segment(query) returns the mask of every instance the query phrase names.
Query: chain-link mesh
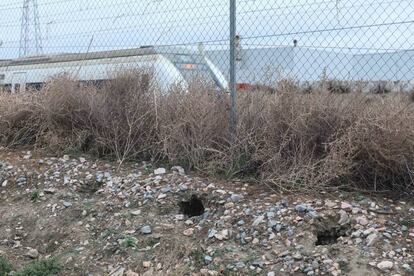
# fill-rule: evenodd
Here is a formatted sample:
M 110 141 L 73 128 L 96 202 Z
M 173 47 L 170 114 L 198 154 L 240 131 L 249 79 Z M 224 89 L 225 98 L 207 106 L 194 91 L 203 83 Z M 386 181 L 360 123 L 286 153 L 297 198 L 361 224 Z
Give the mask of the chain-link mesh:
M 258 82 L 263 83 L 285 78 L 292 78 L 301 82 L 313 83 L 322 79 L 357 82 L 392 82 L 397 85 L 408 85 L 414 76 L 412 65 L 413 59 L 414 5 L 412 1 L 396 0 L 322 0 L 304 1 L 300 0 L 290 1 L 248 1 L 239 1 L 237 17 L 238 29 L 241 39 L 241 47 L 239 61 L 239 82 L 247 83 Z
M 3 0 L 0 5 L 0 58 L 6 60 L 0 63 L 0 84 L 10 87 L 41 83 L 50 75 L 66 72 L 85 80 L 106 78 L 103 73 L 119 69 L 115 64 L 138 66 L 152 64 L 145 57 L 158 55 L 157 62 L 164 57 L 164 65 L 155 70 L 174 71 L 177 78 L 184 79 L 196 72 L 205 71 L 218 87 L 225 88 L 226 84 L 223 78 L 229 79 L 230 64 L 229 51 L 230 0 L 197 1 L 193 0 L 93 0 L 89 1 L 71 0 Z M 284 0 L 280 1 L 264 0 L 236 0 L 237 8 L 236 66 L 237 80 L 240 89 L 256 84 L 271 85 L 278 80 L 289 78 L 311 85 L 323 79 L 363 83 L 368 87 L 384 81 L 393 88 L 411 90 L 413 77 L 414 3 L 407 0 Z M 104 61 L 105 65 L 100 67 L 91 61 L 110 57 Z M 162 76 L 167 78 L 168 72 L 162 72 Z M 169 76 L 168 84 L 175 78 Z

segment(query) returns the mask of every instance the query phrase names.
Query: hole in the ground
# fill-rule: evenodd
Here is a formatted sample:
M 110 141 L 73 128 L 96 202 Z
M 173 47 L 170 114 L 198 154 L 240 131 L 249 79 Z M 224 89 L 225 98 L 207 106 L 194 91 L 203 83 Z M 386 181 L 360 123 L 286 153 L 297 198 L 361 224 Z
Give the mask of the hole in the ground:
M 317 240 L 315 245 L 317 246 L 320 245 L 328 245 L 337 243 L 339 237 L 341 237 L 345 235 L 340 232 L 340 229 L 336 228 L 331 228 L 333 229 L 329 229 L 317 232 Z
M 203 203 L 196 195 L 192 195 L 189 201 L 182 201 L 179 203 L 180 209 L 180 213 L 181 213 L 188 216 L 189 217 L 200 216 L 204 214 L 205 210 Z

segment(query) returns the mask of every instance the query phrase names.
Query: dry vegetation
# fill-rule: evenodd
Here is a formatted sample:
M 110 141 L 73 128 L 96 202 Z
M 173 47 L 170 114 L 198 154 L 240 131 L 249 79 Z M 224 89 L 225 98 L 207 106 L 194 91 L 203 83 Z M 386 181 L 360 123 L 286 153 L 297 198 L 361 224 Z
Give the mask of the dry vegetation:
M 359 93 L 331 93 L 336 90 L 330 85 L 325 88 L 304 90 L 292 81 L 279 82 L 272 90 L 240 94 L 238 101 L 239 114 L 237 139 L 233 144 L 228 141 L 229 100 L 227 95 L 221 95 L 193 84 L 188 93 L 176 89 L 167 95 L 162 95 L 147 73 L 122 73 L 112 82 L 99 87 L 79 83 L 69 78 L 57 78 L 50 81 L 41 91 L 20 95 L 0 94 L 0 143 L 8 146 L 29 145 L 64 151 L 83 151 L 98 155 L 111 156 L 122 162 L 129 159 L 153 160 L 178 164 L 205 172 L 225 175 L 229 177 L 253 177 L 287 190 L 339 187 L 412 194 L 414 171 L 414 106 L 409 96 L 400 94 L 370 95 Z

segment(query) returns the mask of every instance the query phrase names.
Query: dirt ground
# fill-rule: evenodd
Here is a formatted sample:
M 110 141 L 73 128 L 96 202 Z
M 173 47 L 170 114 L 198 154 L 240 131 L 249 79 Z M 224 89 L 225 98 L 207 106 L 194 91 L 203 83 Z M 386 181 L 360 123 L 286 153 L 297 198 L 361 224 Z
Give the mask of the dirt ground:
M 127 164 L 118 169 L 117 164 L 85 156 L 53 156 L 40 151 L 0 149 L 0 256 L 9 261 L 15 272 L 37 260 L 56 258 L 62 267 L 60 275 L 281 275 L 414 275 L 414 202 L 387 199 L 383 197 L 340 193 L 315 195 L 281 194 L 263 185 L 208 179 L 187 173 L 182 167 L 157 168 L 148 163 Z

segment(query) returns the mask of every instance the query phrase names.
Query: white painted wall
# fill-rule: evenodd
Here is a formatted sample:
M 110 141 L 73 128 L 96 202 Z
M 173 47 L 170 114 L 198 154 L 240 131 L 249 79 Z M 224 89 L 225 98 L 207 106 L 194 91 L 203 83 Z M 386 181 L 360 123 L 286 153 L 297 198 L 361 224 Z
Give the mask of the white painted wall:
M 266 83 L 274 81 L 281 78 L 292 77 L 299 81 L 315 81 L 320 80 L 326 69 L 326 77 L 332 79 L 357 81 L 361 80 L 366 81 L 407 81 L 414 80 L 414 51 L 403 51 L 388 53 L 362 54 L 343 53 L 338 51 L 330 50 L 322 50 L 298 47 L 279 47 L 275 48 L 267 48 L 243 49 L 240 54 L 241 60 L 237 62 L 238 70 L 238 83 Z M 227 77 L 229 70 L 228 50 L 207 51 L 207 54 L 212 60 L 222 71 Z

